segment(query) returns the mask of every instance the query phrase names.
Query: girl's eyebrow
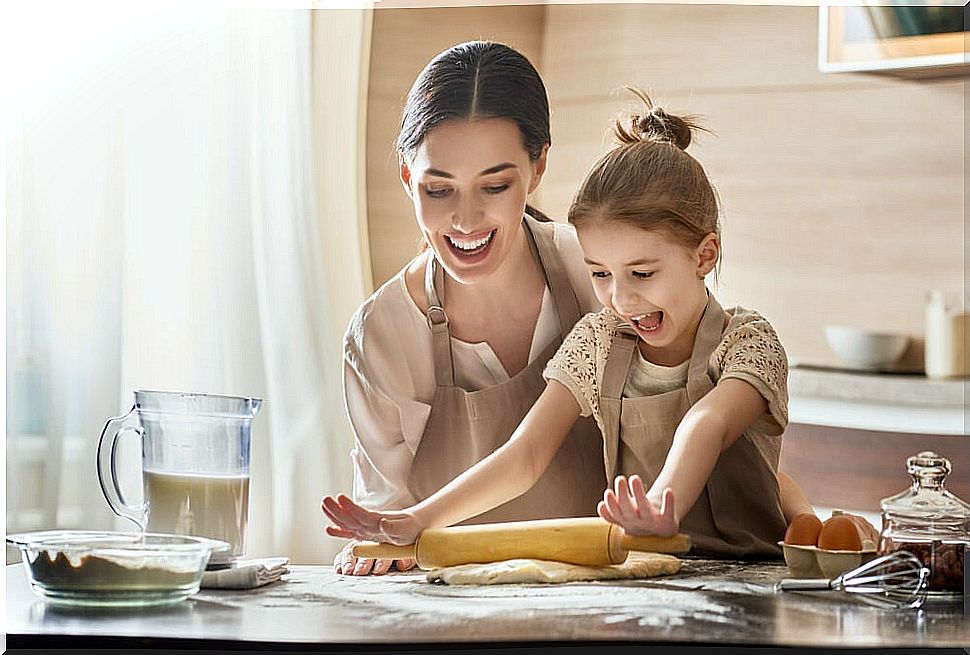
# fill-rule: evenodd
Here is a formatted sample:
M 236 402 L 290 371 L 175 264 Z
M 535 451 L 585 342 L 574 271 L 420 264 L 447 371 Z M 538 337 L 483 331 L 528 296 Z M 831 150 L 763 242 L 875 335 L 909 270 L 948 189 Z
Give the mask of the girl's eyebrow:
M 506 162 L 490 167 L 482 171 L 478 176 L 484 176 L 496 173 L 512 168 L 517 168 L 516 164 L 509 162 Z M 430 168 L 425 170 L 426 175 L 450 179 L 454 179 L 454 175 L 439 169 Z
M 623 266 L 630 267 L 635 266 L 648 265 L 652 265 L 656 264 L 660 262 L 660 260 L 655 258 L 648 258 L 644 259 L 640 259 L 623 264 Z M 592 260 L 585 256 L 584 260 L 586 264 L 591 265 L 601 265 L 593 260 Z

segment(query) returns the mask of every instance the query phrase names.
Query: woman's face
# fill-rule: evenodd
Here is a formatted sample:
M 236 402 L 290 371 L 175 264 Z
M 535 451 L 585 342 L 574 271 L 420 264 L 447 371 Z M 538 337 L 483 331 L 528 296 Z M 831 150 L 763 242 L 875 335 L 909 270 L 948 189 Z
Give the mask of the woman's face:
M 670 238 L 664 231 L 642 229 L 627 224 L 596 220 L 577 231 L 596 296 L 600 302 L 633 327 L 639 337 L 640 350 L 650 362 L 668 366 L 679 364 L 690 357 L 697 327 L 708 301 L 703 276 L 710 272 L 716 262 L 719 245 L 715 235 L 708 235 L 695 250 Z
M 538 160 L 532 161 L 523 145 L 520 129 L 514 121 L 500 118 L 470 120 L 458 119 L 444 122 L 431 130 L 421 142 L 411 161 L 401 160 L 401 179 L 414 205 L 418 224 L 426 240 L 447 272 L 459 282 L 470 283 L 491 275 L 505 262 L 520 237 L 520 225 L 528 195 L 537 187 L 545 168 L 546 149 Z

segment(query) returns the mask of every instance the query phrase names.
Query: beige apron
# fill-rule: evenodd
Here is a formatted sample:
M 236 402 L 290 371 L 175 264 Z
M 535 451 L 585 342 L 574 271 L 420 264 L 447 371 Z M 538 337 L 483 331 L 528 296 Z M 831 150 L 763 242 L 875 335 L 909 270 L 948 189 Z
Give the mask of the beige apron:
M 699 326 L 689 366 L 686 387 L 648 397 L 621 397 L 638 344 L 638 336 L 627 326 L 616 331 L 604 373 L 600 405 L 604 429 L 604 458 L 607 476 L 640 474 L 648 488 L 658 476 L 672 444 L 674 432 L 689 408 L 715 386 L 708 372 L 709 359 L 722 338 L 725 314 L 711 293 Z M 775 472 L 745 433 L 727 450 L 721 454 L 707 484 L 693 507 L 681 521 L 680 529 L 692 537 L 694 553 L 735 557 L 748 556 L 781 556 L 777 542 L 783 538 L 787 526 L 781 510 L 779 489 Z
M 437 386 L 428 420 L 410 470 L 408 487 L 418 500 L 425 499 L 507 441 L 546 386 L 541 372 L 580 316 L 578 300 L 550 235 L 535 226 L 535 220 L 527 216 L 524 221 L 528 242 L 543 271 L 559 318 L 560 336 L 523 370 L 505 382 L 478 391 L 467 391 L 455 385 L 450 333 L 443 305 L 443 271 L 432 256 L 427 267 L 426 288 Z M 601 437 L 592 418 L 580 418 L 538 482 L 523 495 L 466 522 L 477 523 L 593 515 L 607 483 L 599 466 Z

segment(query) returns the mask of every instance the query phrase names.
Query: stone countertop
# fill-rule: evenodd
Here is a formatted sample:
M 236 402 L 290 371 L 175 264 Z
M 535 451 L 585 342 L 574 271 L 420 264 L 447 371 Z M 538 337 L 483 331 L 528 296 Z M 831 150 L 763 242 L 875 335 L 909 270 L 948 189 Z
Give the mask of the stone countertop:
M 63 607 L 47 603 L 29 590 L 22 564 L 7 566 L 7 637 L 9 647 L 48 647 L 141 646 L 229 648 L 261 644 L 283 649 L 312 647 L 321 650 L 368 644 L 384 650 L 418 644 L 595 642 L 840 647 L 955 647 L 970 644 L 970 632 L 961 602 L 937 603 L 920 610 L 888 610 L 867 605 L 859 596 L 839 592 L 781 593 L 772 590 L 775 582 L 788 574 L 784 564 L 687 559 L 678 575 L 646 580 L 540 585 L 448 586 L 428 583 L 420 571 L 373 577 L 338 576 L 325 566 L 293 566 L 284 581 L 248 592 L 204 590 L 187 600 L 168 607 L 126 610 Z
M 789 391 L 791 396 L 805 396 L 824 397 L 844 400 L 937 407 L 964 407 L 968 379 L 939 380 L 927 378 L 923 375 L 880 373 L 819 367 L 802 364 L 791 364 L 789 372 Z
M 794 363 L 790 366 L 788 378 L 790 419 L 792 423 L 903 433 L 949 435 L 967 435 L 966 379 L 934 380 L 921 375 L 878 373 L 823 368 Z

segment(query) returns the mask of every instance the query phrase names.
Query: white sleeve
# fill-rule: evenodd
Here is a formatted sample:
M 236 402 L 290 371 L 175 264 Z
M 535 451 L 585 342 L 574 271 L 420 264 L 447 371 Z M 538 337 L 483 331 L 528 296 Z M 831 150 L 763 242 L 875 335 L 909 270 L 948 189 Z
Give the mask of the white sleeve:
M 343 380 L 345 404 L 355 437 L 355 444 L 351 453 L 354 469 L 353 499 L 361 505 L 373 509 L 402 509 L 418 502 L 408 489 L 407 482 L 414 454 L 405 437 L 401 409 L 375 382 L 369 375 L 357 344 L 349 332 L 344 344 Z

